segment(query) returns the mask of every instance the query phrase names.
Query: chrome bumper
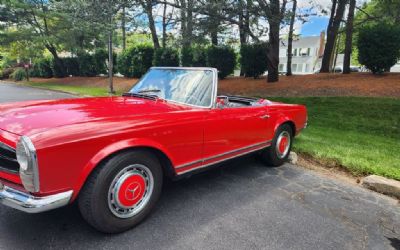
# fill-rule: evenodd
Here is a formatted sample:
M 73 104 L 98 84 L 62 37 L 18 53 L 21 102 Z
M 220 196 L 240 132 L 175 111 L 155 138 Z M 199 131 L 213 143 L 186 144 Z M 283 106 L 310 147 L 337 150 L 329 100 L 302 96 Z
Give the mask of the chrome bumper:
M 71 198 L 73 191 L 69 191 L 48 196 L 42 197 L 37 197 L 20 191 L 7 186 L 0 183 L 0 204 L 1 204 L 29 213 L 38 213 L 50 210 L 64 206 L 68 204 Z

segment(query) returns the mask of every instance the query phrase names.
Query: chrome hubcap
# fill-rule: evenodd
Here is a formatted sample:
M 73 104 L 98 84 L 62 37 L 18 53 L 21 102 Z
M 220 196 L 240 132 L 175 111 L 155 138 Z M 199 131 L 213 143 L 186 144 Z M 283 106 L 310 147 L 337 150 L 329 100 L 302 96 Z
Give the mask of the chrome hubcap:
M 154 186 L 154 181 L 152 173 L 146 166 L 139 164 L 135 164 L 124 168 L 115 177 L 112 182 L 108 192 L 108 202 L 109 208 L 114 215 L 120 218 L 128 218 L 136 215 L 146 206 L 150 199 Z
M 288 153 L 290 148 L 291 140 L 290 134 L 287 131 L 283 131 L 278 137 L 276 144 L 276 150 L 277 156 L 281 159 L 285 157 Z

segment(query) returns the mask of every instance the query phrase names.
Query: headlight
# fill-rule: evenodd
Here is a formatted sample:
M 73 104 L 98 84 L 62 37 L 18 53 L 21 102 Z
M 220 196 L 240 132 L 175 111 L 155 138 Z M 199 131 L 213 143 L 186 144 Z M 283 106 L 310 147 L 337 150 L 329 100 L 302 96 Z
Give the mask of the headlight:
M 29 138 L 25 136 L 21 136 L 17 144 L 16 151 L 17 160 L 20 166 L 20 176 L 22 183 L 26 190 L 30 192 L 39 192 L 39 177 L 37 159 L 35 147 Z

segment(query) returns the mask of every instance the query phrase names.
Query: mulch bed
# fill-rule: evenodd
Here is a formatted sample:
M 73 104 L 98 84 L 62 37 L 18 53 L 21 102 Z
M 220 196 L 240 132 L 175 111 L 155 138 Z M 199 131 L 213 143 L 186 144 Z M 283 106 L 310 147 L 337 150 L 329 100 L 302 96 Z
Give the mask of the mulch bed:
M 267 83 L 265 78 L 254 79 L 252 78 L 232 77 L 219 81 L 219 93 L 224 94 L 229 94 L 253 96 L 282 96 L 286 97 L 305 96 L 357 96 L 380 97 L 389 97 L 400 98 L 400 73 L 389 73 L 381 76 L 377 76 L 370 73 L 353 73 L 349 75 L 335 74 L 321 74 L 288 76 L 280 76 L 280 81 L 276 83 Z M 32 78 L 32 81 L 74 85 L 80 85 L 98 87 L 108 87 L 108 79 L 105 77 L 68 77 L 66 78 L 52 78 L 48 79 Z M 128 91 L 137 81 L 137 79 L 114 77 L 114 83 L 115 89 L 122 91 Z

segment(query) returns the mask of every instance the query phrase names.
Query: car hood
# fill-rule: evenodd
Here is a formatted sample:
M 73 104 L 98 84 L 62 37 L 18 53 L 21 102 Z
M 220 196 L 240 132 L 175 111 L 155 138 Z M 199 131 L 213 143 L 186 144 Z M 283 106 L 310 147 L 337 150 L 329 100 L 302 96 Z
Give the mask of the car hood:
M 121 118 L 128 119 L 133 116 L 140 116 L 163 113 L 186 109 L 186 107 L 170 104 L 161 100 L 151 100 L 129 97 L 102 97 L 98 98 L 84 98 L 57 100 L 51 100 L 11 103 L 0 105 L 0 129 L 19 135 L 30 135 L 42 132 L 48 130 L 68 125 L 85 123 L 93 121 L 99 121 Z

